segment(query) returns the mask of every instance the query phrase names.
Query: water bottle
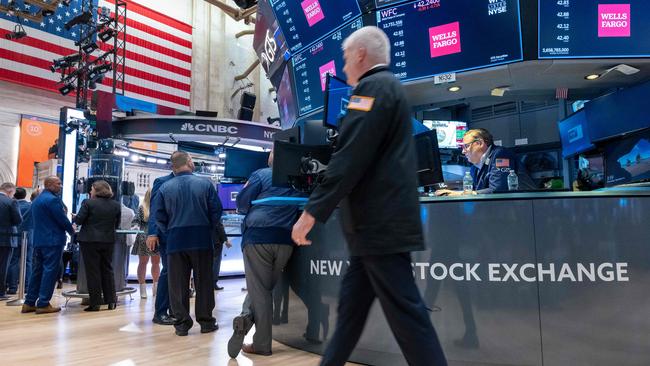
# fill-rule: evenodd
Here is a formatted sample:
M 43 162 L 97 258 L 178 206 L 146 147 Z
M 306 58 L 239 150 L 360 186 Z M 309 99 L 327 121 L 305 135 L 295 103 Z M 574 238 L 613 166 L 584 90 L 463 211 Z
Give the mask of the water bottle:
M 467 171 L 466 170 L 465 175 L 463 178 L 463 191 L 466 192 L 472 192 L 473 190 L 473 180 L 471 176 L 469 171 Z
M 508 187 L 509 191 L 514 191 L 518 190 L 519 186 L 518 177 L 514 169 L 511 169 L 509 174 L 507 178 Z

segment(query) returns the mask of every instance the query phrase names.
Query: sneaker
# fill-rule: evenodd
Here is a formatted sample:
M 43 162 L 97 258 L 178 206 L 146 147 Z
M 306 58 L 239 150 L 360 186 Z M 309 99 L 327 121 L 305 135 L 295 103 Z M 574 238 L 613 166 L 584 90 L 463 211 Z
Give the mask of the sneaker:
M 174 325 L 176 319 L 168 315 L 164 315 L 160 316 L 155 316 L 152 320 L 153 323 L 161 325 Z
M 61 311 L 61 308 L 57 306 L 58 307 L 53 307 L 53 306 L 49 304 L 45 307 L 37 307 L 35 311 L 36 314 L 42 314 L 55 313 Z
M 245 336 L 252 327 L 253 323 L 249 317 L 240 315 L 233 319 L 233 334 L 230 339 L 228 343 L 228 353 L 231 358 L 236 358 L 242 348 Z

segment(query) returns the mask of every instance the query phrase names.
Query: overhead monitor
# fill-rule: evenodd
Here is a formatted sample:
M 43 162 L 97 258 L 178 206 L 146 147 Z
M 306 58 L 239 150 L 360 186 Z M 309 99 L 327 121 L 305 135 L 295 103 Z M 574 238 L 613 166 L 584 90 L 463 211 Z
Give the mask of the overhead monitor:
M 610 186 L 638 182 L 645 182 L 650 181 L 650 127 L 640 132 L 635 133 L 613 142 L 608 143 L 605 149 L 605 159 L 606 185 Z
M 417 169 L 419 186 L 429 186 L 445 182 L 444 181 L 442 167 L 438 144 L 437 134 L 435 130 L 431 130 L 414 136 L 418 164 Z
M 328 128 L 334 129 L 338 129 L 340 119 L 344 117 L 347 111 L 347 107 L 352 88 L 342 79 L 329 74 L 327 75 L 326 84 L 324 106 L 325 106 L 324 111 L 323 125 Z
M 299 115 L 304 115 L 319 108 L 323 107 L 326 82 L 326 77 L 328 73 L 341 78 L 344 78 L 343 68 L 344 64 L 343 53 L 341 47 L 343 40 L 355 31 L 363 27 L 363 23 L 360 18 L 340 28 L 301 52 L 294 54 L 292 61 L 293 78 L 298 107 Z
M 407 81 L 431 77 L 438 74 L 464 71 L 519 61 L 523 60 L 520 19 L 519 0 L 484 1 L 468 0 L 445 1 L 441 0 L 423 0 L 380 9 L 376 13 L 376 25 L 389 36 L 391 47 L 391 69 L 401 81 Z
M 317 40 L 331 32 L 343 24 L 361 15 L 361 10 L 356 0 L 270 0 L 273 9 L 280 27 L 285 37 L 291 52 L 294 53 L 310 45 Z
M 267 167 L 269 154 L 268 152 L 262 152 L 233 148 L 227 148 L 225 152 L 226 154 L 226 159 L 224 173 L 224 177 L 245 180 L 249 178 L 254 171 Z
M 453 149 L 460 148 L 463 142 L 463 138 L 468 128 L 466 122 L 456 121 L 430 120 L 424 120 L 423 124 L 431 130 L 435 129 L 437 133 L 438 143 L 439 148 L 446 148 Z
M 297 111 L 294 93 L 291 86 L 292 84 L 290 75 L 289 64 L 286 65 L 282 78 L 277 90 L 277 102 L 281 126 L 283 128 L 289 128 L 294 125 L 297 118 Z
M 650 57 L 650 1 L 644 0 L 627 0 L 623 1 L 601 0 L 539 0 L 539 58 L 596 58 L 619 57 Z
M 380 8 L 395 5 L 409 1 L 407 0 L 374 0 L 374 4 L 376 8 Z
M 564 158 L 593 149 L 595 146 L 592 142 L 587 125 L 586 112 L 582 110 L 570 116 L 564 120 L 559 122 L 558 126 L 562 147 L 562 154 Z

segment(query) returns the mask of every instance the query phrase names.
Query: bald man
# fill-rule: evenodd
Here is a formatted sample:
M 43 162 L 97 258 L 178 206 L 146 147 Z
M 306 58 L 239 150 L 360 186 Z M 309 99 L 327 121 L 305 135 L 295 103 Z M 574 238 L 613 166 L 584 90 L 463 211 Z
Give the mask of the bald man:
M 52 306 L 50 302 L 57 279 L 62 254 L 66 241 L 66 232 L 72 236 L 75 232 L 65 213 L 63 203 L 59 196 L 62 187 L 61 180 L 55 176 L 51 176 L 45 179 L 45 188 L 32 204 L 32 214 L 34 225 L 32 272 L 26 296 L 21 313 L 35 312 L 37 314 L 55 313 L 62 309 L 57 306 Z

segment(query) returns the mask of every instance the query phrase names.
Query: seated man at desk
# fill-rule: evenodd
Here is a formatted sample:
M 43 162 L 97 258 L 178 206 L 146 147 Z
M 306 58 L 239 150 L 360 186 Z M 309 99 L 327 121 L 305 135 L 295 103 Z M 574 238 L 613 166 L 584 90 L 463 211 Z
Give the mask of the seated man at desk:
M 512 150 L 502 147 L 494 145 L 494 140 L 490 132 L 482 128 L 468 130 L 463 137 L 462 152 L 471 164 L 470 173 L 473 179 L 473 190 L 470 192 L 446 190 L 438 190 L 434 193 L 438 196 L 453 196 L 483 194 L 493 193 L 496 191 L 507 191 L 508 187 L 507 178 L 511 169 L 514 169 L 517 174 L 519 183 L 519 189 L 534 189 L 534 185 L 527 173 L 524 166 L 518 160 L 515 154 Z

